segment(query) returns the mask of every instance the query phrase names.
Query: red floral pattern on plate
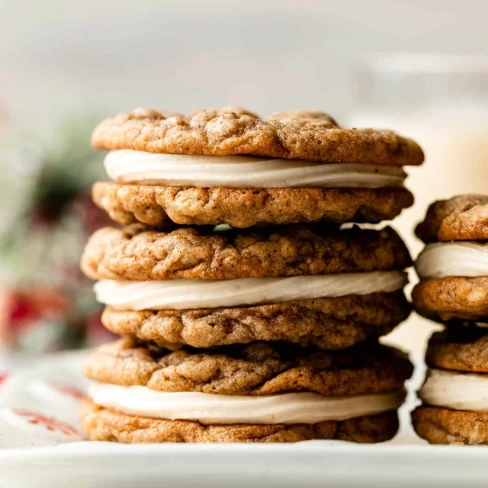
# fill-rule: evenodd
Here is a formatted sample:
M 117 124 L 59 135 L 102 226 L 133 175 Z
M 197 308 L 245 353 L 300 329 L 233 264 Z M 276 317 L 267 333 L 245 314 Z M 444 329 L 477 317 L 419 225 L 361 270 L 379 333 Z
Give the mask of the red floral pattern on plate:
M 29 423 L 35 425 L 44 426 L 48 430 L 52 432 L 60 432 L 67 436 L 71 436 L 78 435 L 77 429 L 70 424 L 59 420 L 53 417 L 46 416 L 38 413 L 26 410 L 18 409 L 13 409 L 13 412 L 19 416 L 26 418 Z

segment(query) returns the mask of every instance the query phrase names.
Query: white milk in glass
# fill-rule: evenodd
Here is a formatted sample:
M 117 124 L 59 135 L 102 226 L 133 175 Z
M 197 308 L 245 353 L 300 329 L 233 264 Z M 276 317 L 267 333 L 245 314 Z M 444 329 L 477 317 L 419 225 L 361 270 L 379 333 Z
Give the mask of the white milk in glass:
M 415 205 L 404 212 L 392 224 L 404 238 L 414 259 L 424 246 L 414 235 L 414 227 L 424 216 L 428 205 L 435 200 L 449 198 L 454 195 L 470 193 L 488 194 L 488 63 L 487 59 L 471 58 L 466 59 L 457 57 L 418 57 L 406 59 L 406 64 L 402 65 L 401 57 L 395 60 L 393 72 L 391 63 L 385 65 L 385 73 L 375 64 L 372 72 L 367 73 L 366 79 L 369 89 L 360 98 L 360 112 L 348 122 L 351 126 L 389 128 L 414 139 L 424 148 L 426 160 L 421 167 L 405 167 L 409 175 L 406 185 L 415 196 Z M 413 313 L 409 320 L 400 326 L 387 337 L 387 341 L 421 354 L 425 347 L 426 341 L 437 326 Z M 413 271 L 410 278 L 412 285 L 419 281 Z M 418 76 L 415 70 L 418 60 L 421 60 Z M 371 100 L 366 99 L 371 94 Z

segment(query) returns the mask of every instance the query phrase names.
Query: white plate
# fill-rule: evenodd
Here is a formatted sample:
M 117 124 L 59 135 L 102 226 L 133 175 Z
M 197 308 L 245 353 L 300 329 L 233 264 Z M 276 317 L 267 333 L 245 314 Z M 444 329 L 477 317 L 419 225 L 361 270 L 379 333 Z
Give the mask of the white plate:
M 481 447 L 415 446 L 361 446 L 335 442 L 313 441 L 299 444 L 285 445 L 185 445 L 177 444 L 155 445 L 122 445 L 103 443 L 77 443 L 47 448 L 35 448 L 3 451 L 0 455 L 0 487 L 23 487 L 64 487 L 79 488 L 102 487 L 133 488 L 137 486 L 145 488 L 210 486 L 217 488 L 257 486 L 276 487 L 369 487 L 384 488 L 401 487 L 486 488 L 488 480 L 487 450 Z
M 138 486 L 145 488 L 211 486 L 217 488 L 257 486 L 276 487 L 353 487 L 398 488 L 402 487 L 485 488 L 488 484 L 488 450 L 483 447 L 430 446 L 418 440 L 408 425 L 408 411 L 412 405 L 412 395 L 409 404 L 402 411 L 402 431 L 394 441 L 376 445 L 358 445 L 334 441 L 312 441 L 295 444 L 213 445 L 183 444 L 121 445 L 112 443 L 78 442 L 76 436 L 66 438 L 44 430 L 38 426 L 19 427 L 19 435 L 12 437 L 10 432 L 0 430 L 0 481 L 0 488 L 57 487 L 83 488 L 100 487 L 132 488 Z M 53 384 L 59 385 L 61 381 L 83 388 L 83 380 L 79 374 L 80 353 L 54 356 L 13 376 L 0 391 L 0 410 L 6 410 L 10 407 L 35 409 L 43 414 L 54 413 L 57 418 L 77 426 L 77 403 L 71 396 L 59 396 L 59 391 L 50 389 Z M 419 370 L 412 384 L 417 385 L 423 373 Z M 31 440 L 26 443 L 26 432 Z

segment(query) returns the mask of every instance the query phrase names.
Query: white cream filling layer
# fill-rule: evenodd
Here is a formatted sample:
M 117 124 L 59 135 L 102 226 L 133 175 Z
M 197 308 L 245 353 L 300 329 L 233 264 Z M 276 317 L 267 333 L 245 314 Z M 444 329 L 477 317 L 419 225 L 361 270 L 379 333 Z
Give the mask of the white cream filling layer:
M 275 278 L 250 278 L 230 280 L 188 280 L 182 279 L 162 281 L 123 281 L 103 280 L 96 283 L 94 289 L 98 301 L 117 309 L 130 310 L 143 310 L 213 308 L 275 303 L 324 297 L 335 297 L 349 295 L 364 295 L 379 292 L 390 292 L 403 288 L 408 281 L 406 273 L 399 271 L 373 272 L 336 274 L 316 276 L 283 277 Z
M 347 163 L 335 164 L 323 164 L 306 161 L 301 161 L 240 156 L 202 156 L 163 154 L 129 150 L 111 151 L 106 157 L 104 163 L 108 175 L 112 180 L 121 183 L 155 184 L 173 186 L 215 187 L 221 186 L 243 188 L 316 187 L 332 188 L 341 187 L 376 188 L 385 187 L 402 187 L 407 176 L 401 167 Z
M 303 423 L 310 424 L 330 420 L 338 421 L 360 416 L 377 414 L 397 409 L 404 402 L 405 392 L 402 390 L 391 393 L 334 397 L 328 397 L 313 393 L 293 393 L 263 396 L 244 396 L 222 395 L 193 392 L 165 392 L 155 391 L 143 386 L 123 386 L 107 384 L 92 384 L 87 393 L 96 404 L 132 415 L 173 420 L 196 420 L 203 424 L 288 424 Z
M 464 410 L 478 412 L 488 412 L 488 374 L 463 373 L 434 369 L 429 369 L 426 380 L 419 393 L 419 397 L 425 404 L 459 410 Z
M 469 242 L 450 242 L 446 243 L 436 243 L 427 245 L 418 257 L 415 266 L 419 278 L 469 277 L 473 277 L 488 276 L 488 245 Z

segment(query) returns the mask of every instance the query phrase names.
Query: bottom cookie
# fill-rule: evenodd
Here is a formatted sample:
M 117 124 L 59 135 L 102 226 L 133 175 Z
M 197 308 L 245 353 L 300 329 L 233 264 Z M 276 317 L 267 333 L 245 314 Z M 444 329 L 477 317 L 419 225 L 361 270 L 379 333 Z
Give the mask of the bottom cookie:
M 412 412 L 412 420 L 413 426 L 418 435 L 432 444 L 478 445 L 488 445 L 488 412 L 475 412 L 456 410 L 445 408 L 433 407 L 422 405 Z
M 413 203 L 413 195 L 406 188 L 227 188 L 223 187 L 205 188 L 131 184 L 120 184 L 109 182 L 97 182 L 93 187 L 92 195 L 95 203 L 109 214 L 112 220 L 125 225 L 139 222 L 150 226 L 161 227 L 171 221 L 180 225 L 215 225 L 226 223 L 236 228 L 244 228 L 259 225 L 281 225 L 302 222 L 324 222 L 333 223 L 356 222 L 369 222 L 373 223 L 393 219 L 405 208 L 410 207 Z
M 412 299 L 414 307 L 419 314 L 434 321 L 468 320 L 474 321 L 488 317 L 488 277 L 447 277 L 439 278 L 421 279 L 412 291 Z
M 88 440 L 128 443 L 161 443 L 165 442 L 210 443 L 257 442 L 295 442 L 309 440 L 340 440 L 361 443 L 374 443 L 386 441 L 394 437 L 398 430 L 399 422 L 396 410 L 376 415 L 358 417 L 343 421 L 327 421 L 314 424 L 300 424 L 252 425 L 244 424 L 222 425 L 204 425 L 196 421 L 166 420 L 129 415 L 96 405 L 89 400 L 85 400 L 82 412 L 82 426 Z

